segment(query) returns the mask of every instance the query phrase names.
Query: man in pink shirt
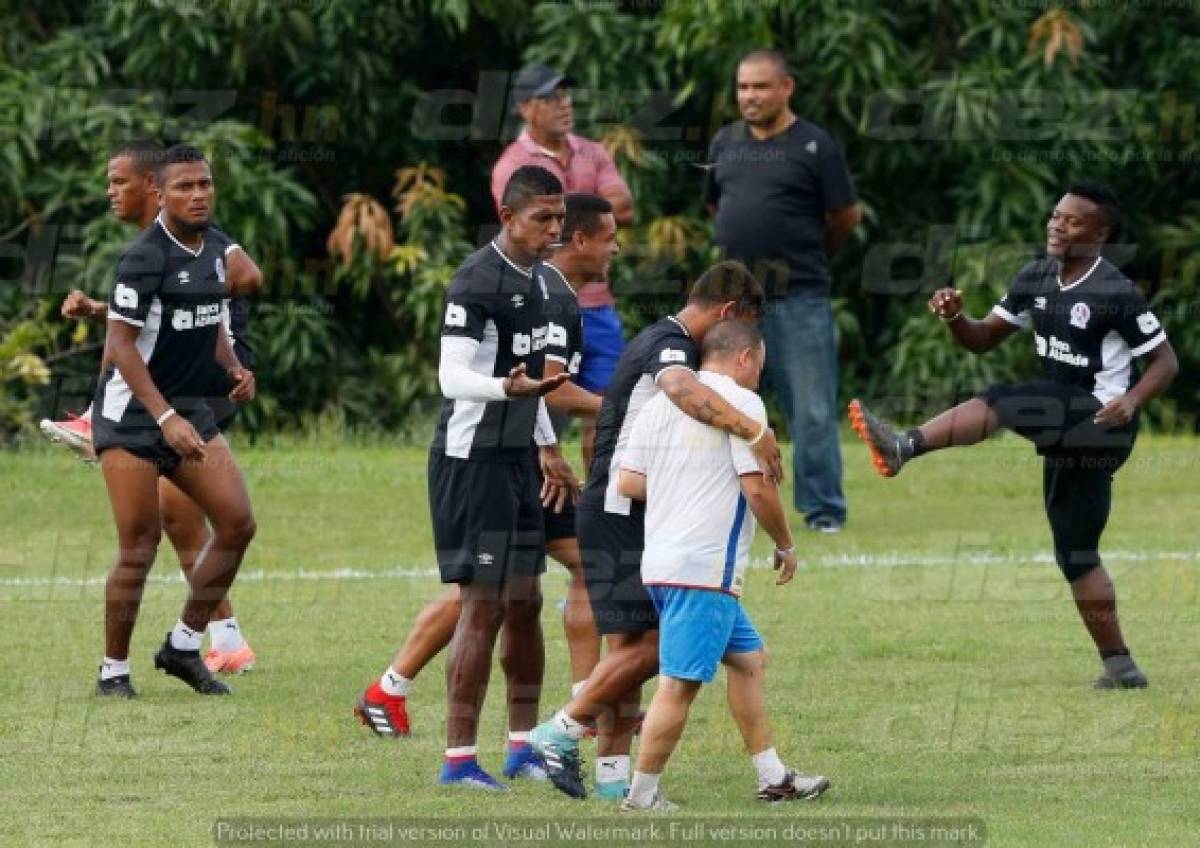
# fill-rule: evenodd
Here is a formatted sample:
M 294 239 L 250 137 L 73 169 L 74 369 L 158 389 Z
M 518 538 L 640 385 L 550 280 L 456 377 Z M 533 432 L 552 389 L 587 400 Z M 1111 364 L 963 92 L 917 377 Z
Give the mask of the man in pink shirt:
M 548 67 L 534 64 L 520 70 L 513 81 L 513 100 L 524 123 L 521 133 L 504 151 L 492 170 L 491 191 L 498 210 L 502 191 L 514 171 L 523 165 L 536 165 L 547 169 L 562 181 L 566 193 L 586 193 L 599 195 L 610 202 L 618 226 L 629 226 L 633 220 L 633 198 L 611 156 L 601 143 L 572 134 L 574 114 L 571 93 L 575 80 Z M 583 357 L 576 383 L 590 392 L 604 393 L 624 346 L 621 326 L 607 278 L 579 287 L 578 296 L 583 326 Z M 594 422 L 587 421 L 583 430 L 585 461 L 590 461 L 590 448 L 594 434 Z

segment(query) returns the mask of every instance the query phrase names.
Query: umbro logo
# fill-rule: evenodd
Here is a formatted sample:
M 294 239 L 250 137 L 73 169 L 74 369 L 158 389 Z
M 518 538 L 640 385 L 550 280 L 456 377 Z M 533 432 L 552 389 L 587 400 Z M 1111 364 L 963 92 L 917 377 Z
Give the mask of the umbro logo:
M 818 151 L 818 143 L 814 140 L 810 140 L 805 146 L 805 150 L 812 155 L 816 155 Z
M 179 272 L 178 277 L 178 282 L 181 284 L 186 284 L 190 282 L 190 276 L 188 271 L 184 270 Z
M 489 566 L 493 564 L 495 559 L 493 555 L 488 553 L 480 553 L 477 558 L 480 565 L 485 566 Z
M 524 304 L 525 300 L 523 295 L 518 293 L 513 295 L 511 299 L 512 304 L 516 308 L 521 308 Z
M 1045 310 L 1046 306 L 1047 299 L 1043 296 L 1039 296 L 1034 299 L 1034 309 Z

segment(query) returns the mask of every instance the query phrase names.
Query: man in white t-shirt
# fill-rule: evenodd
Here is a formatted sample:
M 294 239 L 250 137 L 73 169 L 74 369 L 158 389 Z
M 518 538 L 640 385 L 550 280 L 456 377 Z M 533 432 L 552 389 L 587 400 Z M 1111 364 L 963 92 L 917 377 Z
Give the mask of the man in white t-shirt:
M 739 601 L 757 519 L 775 542 L 774 568 L 781 571 L 777 584 L 789 583 L 797 567 L 792 536 L 776 486 L 767 481 L 748 443 L 682 414 L 665 396 L 648 401 L 635 422 L 622 458 L 619 484 L 622 495 L 646 501 L 644 550 L 640 574 L 660 617 L 660 683 L 645 719 L 634 778 L 621 810 L 669 810 L 675 807 L 658 792 L 658 780 L 683 730 L 689 708 L 703 683 L 712 682 L 718 663 L 727 666 L 730 709 L 757 770 L 759 799 L 770 802 L 816 798 L 830 786 L 826 777 L 801 775 L 787 768 L 776 753 L 765 707 L 765 645 Z M 766 425 L 766 410 L 756 392 L 765 357 L 765 347 L 759 329 L 743 321 L 721 321 L 704 336 L 699 379 L 744 414 Z

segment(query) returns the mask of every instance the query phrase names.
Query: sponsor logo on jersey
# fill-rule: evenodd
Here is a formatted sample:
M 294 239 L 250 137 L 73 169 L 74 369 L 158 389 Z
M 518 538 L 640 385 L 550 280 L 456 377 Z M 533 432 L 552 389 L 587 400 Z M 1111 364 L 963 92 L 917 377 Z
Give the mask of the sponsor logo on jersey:
M 139 296 L 137 290 L 123 283 L 118 282 L 115 287 L 113 296 L 114 302 L 118 307 L 129 309 L 137 309 L 139 302 Z
M 1086 327 L 1091 315 L 1090 309 L 1086 303 L 1078 302 L 1072 306 L 1070 313 L 1070 324 L 1080 329 L 1086 329 Z
M 1034 299 L 1034 308 L 1040 310 L 1045 310 L 1047 301 L 1047 298 L 1043 296 L 1039 296 Z
M 178 331 L 184 331 L 213 325 L 221 322 L 221 307 L 220 303 L 198 305 L 194 310 L 188 309 L 174 309 L 171 322 L 173 328 Z
M 514 355 L 522 356 L 545 349 L 547 342 L 547 327 L 537 327 L 533 329 L 532 334 L 514 333 L 512 337 L 512 351 Z
M 465 307 L 448 301 L 444 321 L 445 327 L 466 327 L 467 321 L 467 313 Z
M 547 343 L 553 346 L 566 347 L 567 343 L 567 333 L 566 328 L 551 321 L 548 327 Z
M 1076 367 L 1086 368 L 1090 364 L 1087 356 L 1073 352 L 1069 343 L 1058 339 L 1052 335 L 1048 340 L 1035 333 L 1035 344 L 1038 356 Z
M 677 349 L 665 348 L 660 352 L 660 362 L 665 363 L 686 363 L 687 359 L 685 352 Z
M 1137 317 L 1137 325 L 1144 335 L 1149 335 L 1160 329 L 1160 323 L 1154 314 L 1150 312 L 1145 312 Z
M 525 300 L 522 294 L 518 293 L 513 295 L 511 299 L 512 304 L 516 308 L 520 308 L 524 306 Z

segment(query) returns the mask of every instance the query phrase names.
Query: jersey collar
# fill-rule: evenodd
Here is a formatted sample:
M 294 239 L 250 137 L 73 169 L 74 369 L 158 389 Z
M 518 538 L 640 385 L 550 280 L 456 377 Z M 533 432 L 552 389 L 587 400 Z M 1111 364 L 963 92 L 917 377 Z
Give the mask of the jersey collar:
M 199 255 L 203 251 L 204 245 L 203 236 L 201 240 L 200 248 L 194 250 L 178 240 L 165 224 L 162 219 L 162 212 L 155 218 L 156 222 L 173 242 L 180 248 L 194 257 Z
M 680 327 L 680 328 L 689 339 L 691 339 L 691 336 L 686 326 L 674 316 L 668 316 L 667 320 L 671 321 Z
M 1060 291 L 1067 291 L 1077 286 L 1086 280 L 1096 269 L 1102 260 L 1103 256 L 1098 256 L 1093 264 L 1085 273 L 1072 283 L 1068 285 L 1064 285 L 1061 276 L 1061 270 L 1055 274 L 1058 287 Z
M 541 264 L 545 267 L 552 269 L 561 279 L 565 287 L 577 298 L 577 293 L 564 274 L 560 269 L 547 260 L 543 260 Z
M 501 258 L 512 268 L 527 278 L 532 278 L 532 268 L 522 267 L 509 258 L 499 247 L 494 238 L 490 243 L 492 247 Z

